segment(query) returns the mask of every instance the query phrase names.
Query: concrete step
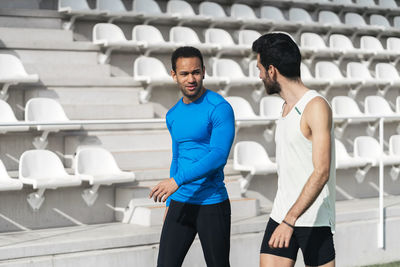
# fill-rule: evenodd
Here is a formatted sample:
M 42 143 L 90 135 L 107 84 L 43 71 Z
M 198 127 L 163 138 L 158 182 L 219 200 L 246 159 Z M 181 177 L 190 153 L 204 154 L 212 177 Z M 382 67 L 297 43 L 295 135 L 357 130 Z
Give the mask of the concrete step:
M 21 28 L 28 28 L 33 29 L 37 28 L 44 29 L 61 29 L 61 15 L 57 11 L 53 10 L 48 10 L 40 9 L 42 10 L 29 9 L 3 8 L 8 6 L 3 6 L 0 10 L 0 27 Z M 15 0 L 7 0 L 11 6 L 15 5 Z M 23 5 L 27 5 L 27 1 L 23 0 L 16 1 L 22 3 Z M 39 3 L 36 1 L 29 1 L 36 5 Z M 0 1 L 3 3 L 4 1 Z
M 97 51 L 67 51 L 45 50 L 15 50 L 10 52 L 20 58 L 24 65 L 45 65 L 47 64 L 69 65 L 73 64 L 78 65 L 97 65 Z M 85 69 L 81 69 L 82 72 L 88 71 Z
M 74 87 L 126 87 L 128 86 L 136 88 L 142 88 L 141 84 L 133 79 L 132 77 L 105 77 L 107 76 L 101 77 L 76 77 L 72 79 L 67 77 L 67 78 L 62 77 L 48 77 L 40 78 L 40 82 L 46 86 L 55 87 L 69 87 L 67 86 Z M 31 86 L 25 86 L 28 87 L 37 87 L 37 85 L 33 85 Z
M 34 73 L 39 75 L 41 81 L 49 79 L 56 79 L 62 77 L 64 79 L 89 78 L 110 77 L 110 69 L 109 65 L 100 65 L 91 63 L 79 64 L 73 62 L 69 64 L 49 63 L 44 64 L 40 63 L 34 63 L 24 64 L 25 69 L 29 73 Z
M 48 42 L 46 43 L 56 42 L 60 43 L 67 42 L 73 42 L 73 33 L 74 32 L 60 29 L 36 29 L 30 28 L 0 27 L 0 31 L 1 41 L 4 46 L 9 47 L 14 43 L 24 43 L 28 44 L 43 43 Z

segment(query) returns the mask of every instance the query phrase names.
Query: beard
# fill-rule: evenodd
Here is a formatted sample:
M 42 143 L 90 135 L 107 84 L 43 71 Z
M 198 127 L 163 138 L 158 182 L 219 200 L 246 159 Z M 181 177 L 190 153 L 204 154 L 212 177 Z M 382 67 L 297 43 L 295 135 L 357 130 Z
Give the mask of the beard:
M 263 79 L 264 86 L 268 95 L 277 94 L 279 94 L 281 92 L 281 88 L 280 84 L 276 81 L 267 78 L 267 79 L 265 82 Z
M 184 85 L 180 86 L 180 89 L 183 95 L 189 99 L 194 99 L 199 96 L 199 95 L 202 91 L 202 89 L 203 85 L 201 81 L 199 84 L 194 85 L 195 87 L 195 89 L 190 91 Z

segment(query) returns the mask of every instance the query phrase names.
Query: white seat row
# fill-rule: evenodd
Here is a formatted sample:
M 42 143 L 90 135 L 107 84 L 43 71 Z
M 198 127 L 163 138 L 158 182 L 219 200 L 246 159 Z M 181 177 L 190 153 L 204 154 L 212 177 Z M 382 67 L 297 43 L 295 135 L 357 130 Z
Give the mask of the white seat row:
M 84 147 L 77 150 L 75 158 L 75 174 L 71 175 L 67 173 L 59 157 L 53 152 L 46 150 L 33 150 L 25 151 L 21 156 L 19 162 L 19 179 L 14 179 L 10 178 L 2 162 L 0 160 L 0 191 L 17 190 L 22 189 L 23 184 L 30 185 L 37 191 L 28 195 L 27 199 L 32 208 L 35 210 L 39 209 L 44 200 L 44 193 L 46 189 L 55 189 L 65 187 L 79 186 L 83 181 L 87 181 L 92 187 L 83 191 L 82 197 L 89 206 L 93 205 L 98 195 L 98 190 L 101 185 L 109 185 L 117 183 L 133 182 L 135 178 L 134 172 L 126 172 L 120 170 L 111 153 L 105 149 L 100 147 Z
M 179 46 L 188 45 L 192 45 L 197 47 L 203 52 L 208 54 L 215 53 L 218 57 L 223 54 L 238 55 L 238 54 L 243 56 L 251 54 L 251 48 L 252 44 L 261 34 L 253 30 L 240 30 L 238 36 L 238 44 L 236 44 L 230 34 L 226 30 L 213 28 L 205 30 L 205 43 L 201 43 L 195 31 L 188 27 L 177 26 L 170 29 L 170 42 L 165 41 L 160 31 L 156 27 L 149 25 L 137 25 L 133 27 L 132 34 L 132 40 L 127 40 L 123 32 L 117 25 L 108 23 L 97 23 L 93 29 L 93 43 L 102 46 L 106 50 L 99 63 L 106 63 L 110 56 L 112 50 L 129 49 L 133 51 L 137 51 L 145 54 L 146 56 L 153 52 L 171 52 Z
M 25 69 L 22 63 L 16 56 L 8 54 L 0 54 L 0 84 L 3 84 L 2 88 L 0 92 L 0 99 L 7 100 L 8 96 L 8 90 L 10 86 L 23 83 L 35 83 L 39 81 L 39 76 L 36 74 L 28 74 Z

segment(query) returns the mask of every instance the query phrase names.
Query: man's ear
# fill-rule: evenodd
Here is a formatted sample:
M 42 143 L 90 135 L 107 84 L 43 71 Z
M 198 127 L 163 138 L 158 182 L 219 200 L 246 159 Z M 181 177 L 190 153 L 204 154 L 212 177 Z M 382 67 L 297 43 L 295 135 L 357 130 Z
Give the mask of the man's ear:
M 277 68 L 272 65 L 269 65 L 269 67 L 267 71 L 270 78 L 271 79 L 275 81 L 276 81 L 277 74 L 278 72 Z
M 205 71 L 205 67 L 203 64 L 202 70 L 203 74 L 203 78 L 202 76 L 203 80 L 205 77 L 205 73 L 206 75 Z
M 171 75 L 174 81 L 177 82 L 176 72 L 173 70 L 171 70 Z

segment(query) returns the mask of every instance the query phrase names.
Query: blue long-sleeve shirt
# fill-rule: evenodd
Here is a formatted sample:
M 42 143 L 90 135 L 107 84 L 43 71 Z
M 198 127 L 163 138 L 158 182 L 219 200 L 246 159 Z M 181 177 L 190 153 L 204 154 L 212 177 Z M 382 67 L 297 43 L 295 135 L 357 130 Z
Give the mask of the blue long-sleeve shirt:
M 166 123 L 171 135 L 173 157 L 170 170 L 170 177 L 174 178 L 179 187 L 177 191 L 171 195 L 167 201 L 167 207 L 171 199 L 181 202 L 203 205 L 219 203 L 227 199 L 228 195 L 225 186 L 223 169 L 225 165 L 233 142 L 235 131 L 235 123 L 233 110 L 230 105 L 223 97 L 216 93 L 207 89 L 200 98 L 189 104 L 185 104 L 182 99 L 173 107 L 169 111 L 166 116 Z

